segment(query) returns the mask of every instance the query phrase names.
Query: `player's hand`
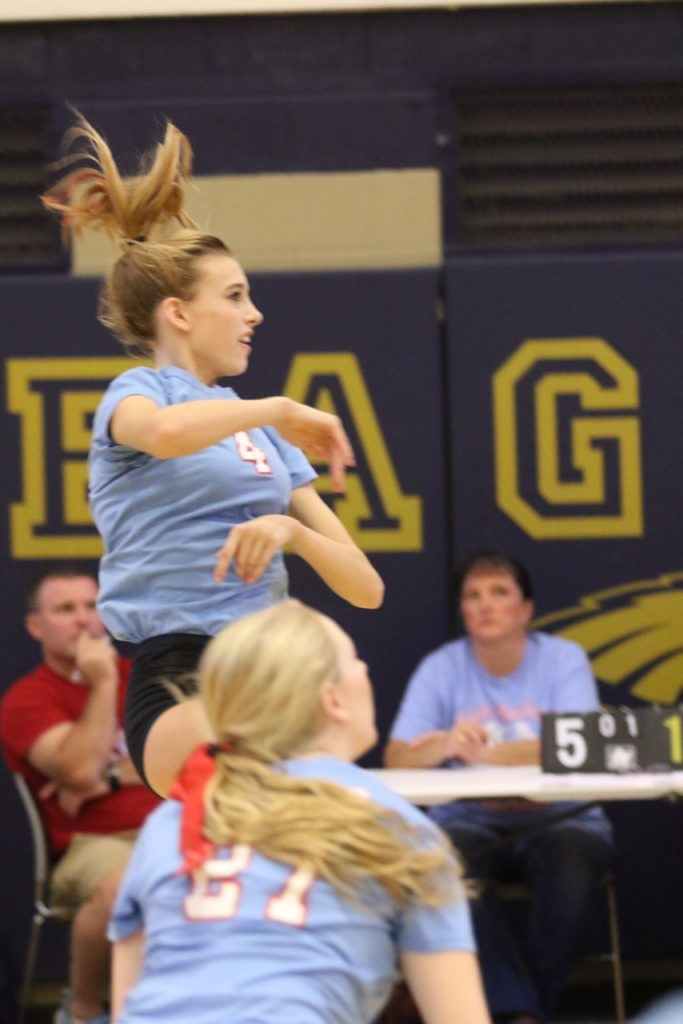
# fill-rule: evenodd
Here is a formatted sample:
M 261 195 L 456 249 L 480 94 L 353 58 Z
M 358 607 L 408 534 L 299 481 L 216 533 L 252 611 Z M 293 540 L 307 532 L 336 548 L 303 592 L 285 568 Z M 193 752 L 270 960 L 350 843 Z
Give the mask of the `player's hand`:
M 298 524 L 291 516 L 273 514 L 262 516 L 232 528 L 225 544 L 217 553 L 214 575 L 215 582 L 221 582 L 232 565 L 238 576 L 247 584 L 255 583 L 262 575 L 275 553 L 290 541 Z
M 353 450 L 339 418 L 336 416 L 297 402 L 287 399 L 283 407 L 283 412 L 275 425 L 284 439 L 290 443 L 305 450 L 327 462 L 329 466 L 330 481 L 334 490 L 342 493 L 345 489 L 345 473 L 347 468 L 355 465 Z
M 485 727 L 475 720 L 463 718 L 457 721 L 446 734 L 445 749 L 447 759 L 456 758 L 468 764 L 473 764 L 479 762 L 489 740 L 489 736 Z
M 85 632 L 80 635 L 76 645 L 75 656 L 76 666 L 80 679 L 85 685 L 92 686 L 103 685 L 118 680 L 117 661 L 117 653 L 110 640 L 108 635 L 93 636 Z

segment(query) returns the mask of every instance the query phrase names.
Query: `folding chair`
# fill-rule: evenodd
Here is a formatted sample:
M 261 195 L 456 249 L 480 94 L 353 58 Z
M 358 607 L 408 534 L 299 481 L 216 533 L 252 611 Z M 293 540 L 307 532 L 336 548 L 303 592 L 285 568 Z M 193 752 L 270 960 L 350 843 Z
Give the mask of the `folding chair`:
M 18 1024 L 23 1024 L 30 1003 L 37 952 L 44 922 L 50 920 L 69 922 L 74 914 L 73 908 L 61 906 L 51 903 L 50 886 L 52 866 L 50 860 L 47 840 L 41 816 L 32 794 L 24 778 L 19 773 L 14 773 L 13 778 L 29 822 L 33 849 L 33 915 L 24 966 L 24 972 L 20 991 Z
M 608 930 L 609 936 L 609 949 L 603 952 L 585 954 L 585 959 L 610 964 L 613 986 L 616 1024 L 626 1024 L 622 959 L 616 897 L 616 885 L 614 875 L 609 871 L 601 878 L 600 887 L 606 896 Z M 496 895 L 502 900 L 529 900 L 530 890 L 526 884 L 514 882 L 493 882 Z

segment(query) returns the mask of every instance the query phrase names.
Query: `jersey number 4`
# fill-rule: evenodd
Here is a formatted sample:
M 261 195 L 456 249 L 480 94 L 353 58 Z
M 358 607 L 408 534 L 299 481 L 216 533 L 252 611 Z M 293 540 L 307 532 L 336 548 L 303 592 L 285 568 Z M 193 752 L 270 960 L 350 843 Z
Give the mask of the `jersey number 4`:
M 192 890 L 185 899 L 184 908 L 187 919 L 191 921 L 226 920 L 233 918 L 238 910 L 242 896 L 243 884 L 238 876 L 247 869 L 252 857 L 252 847 L 240 843 L 232 848 L 230 857 L 221 859 L 216 858 L 206 861 L 199 870 L 193 873 Z M 314 874 L 306 868 L 292 868 L 282 888 L 267 899 L 263 916 L 268 920 L 299 927 L 305 926 L 308 912 L 307 895 L 315 880 Z
M 263 475 L 272 475 L 272 471 L 266 453 L 254 445 L 246 431 L 240 431 L 234 434 L 237 447 L 237 451 L 240 457 L 243 461 L 253 463 L 257 472 Z

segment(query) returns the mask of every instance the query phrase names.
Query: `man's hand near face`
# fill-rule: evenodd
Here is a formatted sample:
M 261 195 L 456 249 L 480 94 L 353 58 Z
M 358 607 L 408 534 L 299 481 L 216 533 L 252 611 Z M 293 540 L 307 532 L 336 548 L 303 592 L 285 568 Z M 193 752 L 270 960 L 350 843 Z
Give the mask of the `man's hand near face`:
M 75 660 L 79 681 L 88 686 L 94 687 L 102 685 L 111 685 L 116 686 L 118 681 L 117 653 L 106 633 L 95 636 L 84 630 L 80 635 L 76 645 Z

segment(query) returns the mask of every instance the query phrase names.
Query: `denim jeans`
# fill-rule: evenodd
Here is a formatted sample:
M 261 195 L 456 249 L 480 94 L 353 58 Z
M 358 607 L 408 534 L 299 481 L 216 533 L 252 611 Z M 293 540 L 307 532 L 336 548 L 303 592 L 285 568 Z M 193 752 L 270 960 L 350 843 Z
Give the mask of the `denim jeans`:
M 557 1005 L 583 923 L 591 911 L 592 901 L 601 879 L 612 860 L 612 846 L 606 839 L 579 822 L 569 819 L 546 825 L 532 832 L 515 834 L 512 829 L 459 823 L 450 827 L 447 832 L 466 863 L 466 877 L 482 881 L 481 894 L 470 902 L 485 990 L 492 1015 L 526 1013 L 548 1020 Z M 524 883 L 531 889 L 526 935 L 521 943 L 514 936 L 494 888 L 486 885 L 487 880 Z

